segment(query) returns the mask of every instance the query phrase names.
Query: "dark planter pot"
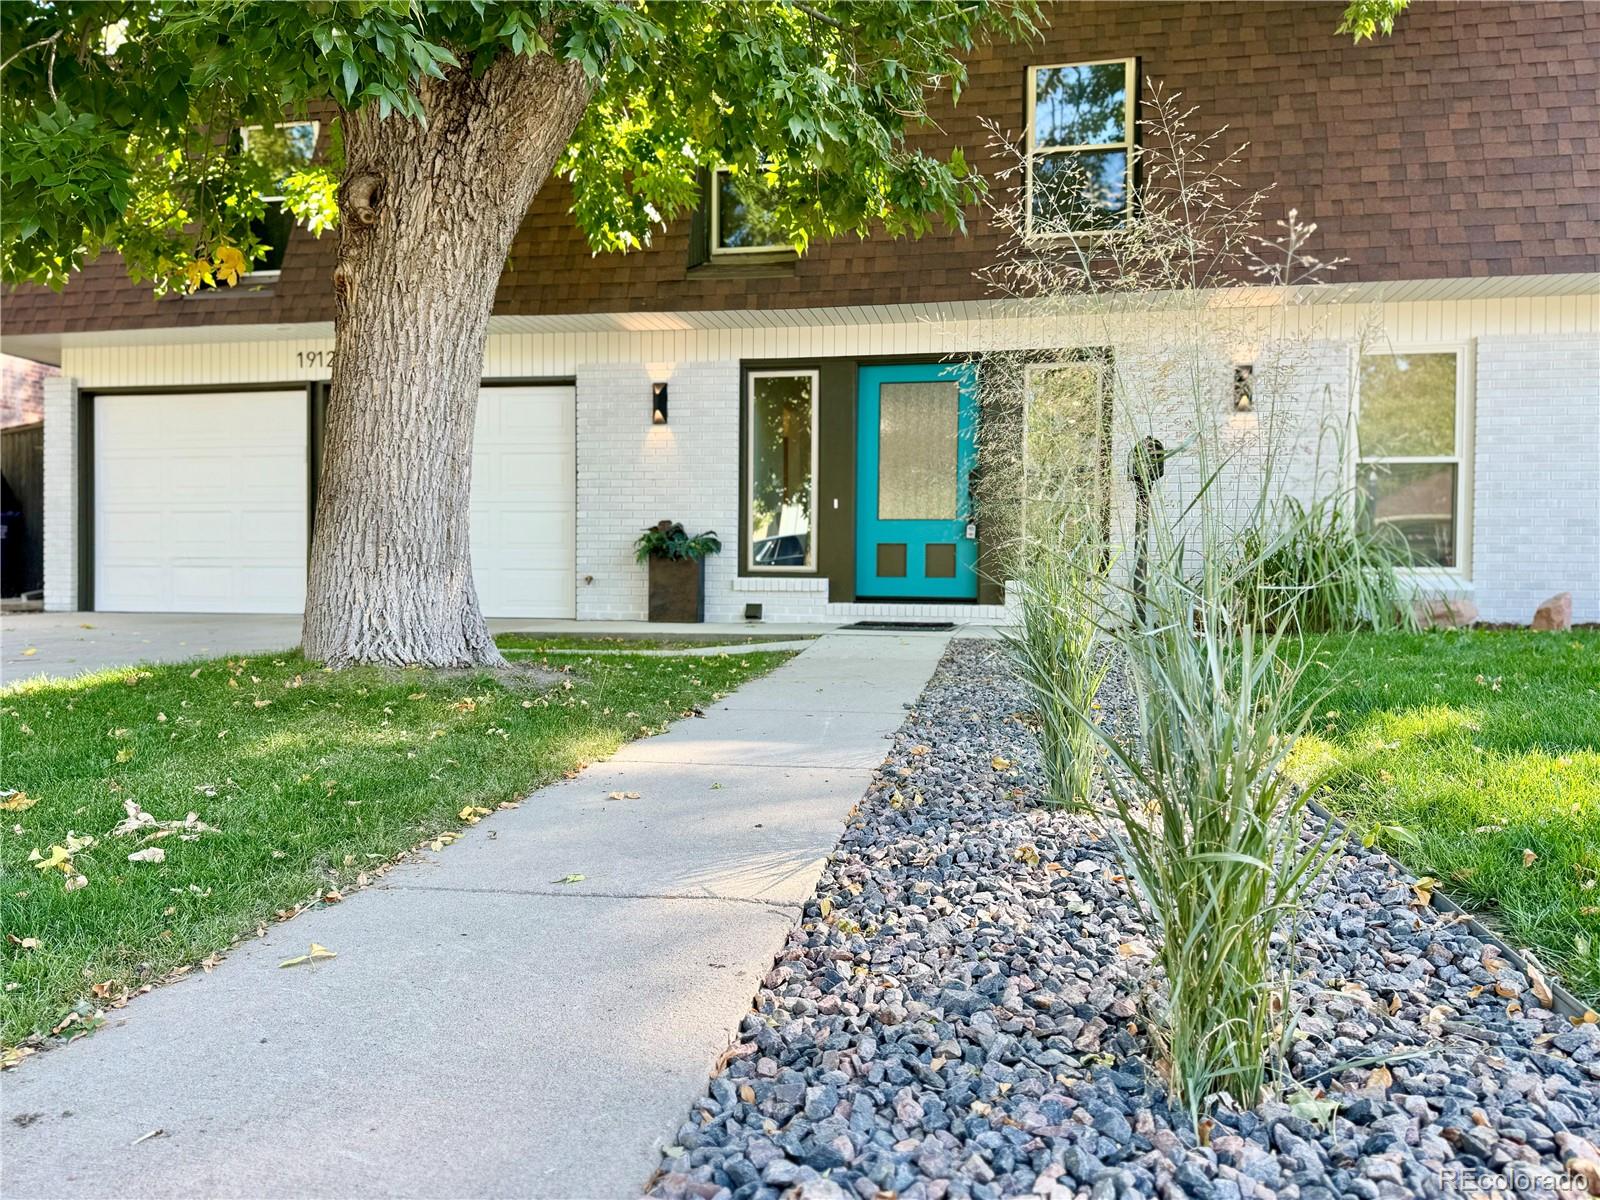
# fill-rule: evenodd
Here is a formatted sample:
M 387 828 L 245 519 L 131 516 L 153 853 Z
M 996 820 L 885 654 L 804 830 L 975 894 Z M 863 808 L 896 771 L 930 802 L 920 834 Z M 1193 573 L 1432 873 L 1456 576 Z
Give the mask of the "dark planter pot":
M 648 560 L 649 620 L 655 622 L 696 623 L 704 621 L 704 559 L 672 559 L 652 557 Z

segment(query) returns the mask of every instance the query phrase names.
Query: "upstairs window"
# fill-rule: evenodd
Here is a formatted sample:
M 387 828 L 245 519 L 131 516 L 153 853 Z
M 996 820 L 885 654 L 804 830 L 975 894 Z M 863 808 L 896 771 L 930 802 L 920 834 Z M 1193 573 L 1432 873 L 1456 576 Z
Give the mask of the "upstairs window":
M 262 126 L 245 127 L 240 132 L 243 150 L 266 164 L 280 183 L 313 160 L 319 133 L 319 122 L 285 122 L 269 129 Z M 266 250 L 265 254 L 256 260 L 246 277 L 258 281 L 269 281 L 279 274 L 295 219 L 282 193 L 261 195 L 266 208 L 263 216 L 252 221 L 251 232 Z
M 769 201 L 771 190 L 763 180 L 736 173 L 724 167 L 716 169 L 711 180 L 710 212 L 710 250 L 712 258 L 753 254 L 782 254 L 792 252 L 792 246 L 773 218 Z
M 1458 352 L 1447 352 L 1363 355 L 1360 371 L 1357 478 L 1367 497 L 1369 520 L 1394 532 L 1408 544 L 1415 566 L 1464 570 L 1463 512 L 1467 493 L 1467 423 L 1463 417 L 1465 391 Z
M 1027 235 L 1041 237 L 1094 235 L 1122 228 L 1131 216 L 1135 101 L 1137 94 L 1137 64 L 1131 59 L 1028 68 L 1028 120 L 1025 193 Z

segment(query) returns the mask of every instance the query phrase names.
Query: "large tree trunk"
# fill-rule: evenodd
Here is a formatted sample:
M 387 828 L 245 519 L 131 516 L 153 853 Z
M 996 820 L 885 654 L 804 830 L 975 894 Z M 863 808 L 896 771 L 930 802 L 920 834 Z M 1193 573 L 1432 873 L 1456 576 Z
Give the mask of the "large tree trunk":
M 480 79 L 460 70 L 422 86 L 427 125 L 364 108 L 343 118 L 347 164 L 340 190 L 339 264 L 336 273 L 336 347 L 303 632 L 306 655 L 336 667 L 353 664 L 504 665 L 480 612 L 473 579 L 469 540 L 469 504 L 474 423 L 491 305 L 515 232 L 588 102 L 590 87 L 577 64 L 503 54 Z

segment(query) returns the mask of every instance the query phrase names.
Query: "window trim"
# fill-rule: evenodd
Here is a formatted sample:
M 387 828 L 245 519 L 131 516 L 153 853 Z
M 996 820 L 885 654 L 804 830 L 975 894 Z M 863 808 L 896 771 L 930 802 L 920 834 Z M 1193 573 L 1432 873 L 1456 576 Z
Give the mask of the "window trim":
M 1475 340 L 1385 343 L 1381 348 L 1357 349 L 1354 394 L 1353 450 L 1351 471 L 1353 486 L 1361 487 L 1360 471 L 1363 463 L 1452 464 L 1456 466 L 1453 566 L 1422 564 L 1399 569 L 1402 574 L 1415 580 L 1443 576 L 1469 581 L 1472 577 L 1472 543 L 1475 448 Z M 1449 455 L 1363 456 L 1360 445 L 1361 387 L 1361 360 L 1370 357 L 1401 357 L 1427 354 L 1453 354 L 1456 360 L 1455 391 L 1454 453 Z
M 746 448 L 742 503 L 744 513 L 741 532 L 743 569 L 746 575 L 815 575 L 819 572 L 818 503 L 820 410 L 820 369 L 812 368 L 775 368 L 746 371 L 744 421 Z M 755 541 L 753 534 L 753 488 L 756 441 L 754 434 L 754 401 L 757 381 L 761 379 L 807 377 L 811 383 L 811 434 L 808 563 L 797 566 L 780 566 L 755 563 L 753 558 Z
M 1122 58 L 1030 65 L 1026 68 L 1026 123 L 1024 147 L 1025 166 L 1023 203 L 1024 235 L 1026 239 L 1048 242 L 1107 237 L 1121 231 L 1115 228 L 1076 231 L 1036 232 L 1033 227 L 1034 216 L 1033 205 L 1034 165 L 1036 157 L 1050 154 L 1122 149 L 1126 156 L 1123 217 L 1125 223 L 1133 219 L 1134 197 L 1134 152 L 1137 139 L 1136 115 L 1139 60 L 1136 55 Z M 1124 67 L 1124 99 L 1123 140 L 1116 142 L 1036 146 L 1037 77 L 1039 72 L 1070 68 L 1104 66 L 1121 63 Z
M 720 245 L 720 176 L 731 171 L 726 165 L 712 168 L 710 175 L 710 195 L 708 237 L 708 253 L 711 260 L 748 255 L 792 255 L 796 249 L 790 242 L 774 242 L 756 246 L 726 247 Z
M 321 136 L 321 121 L 316 119 L 275 122 L 272 128 L 281 129 L 309 125 L 313 128 L 312 143 L 313 159 Z M 249 280 L 258 283 L 273 283 L 281 277 L 281 266 L 277 268 L 266 268 L 248 271 L 239 277 L 240 281 Z M 251 131 L 265 129 L 264 125 L 257 124 L 239 127 L 242 148 L 248 151 L 248 135 Z M 284 204 L 287 198 L 280 194 L 262 194 L 257 197 L 263 202 Z M 291 228 L 296 223 L 291 212 Z M 286 255 L 287 249 L 286 245 L 283 249 Z

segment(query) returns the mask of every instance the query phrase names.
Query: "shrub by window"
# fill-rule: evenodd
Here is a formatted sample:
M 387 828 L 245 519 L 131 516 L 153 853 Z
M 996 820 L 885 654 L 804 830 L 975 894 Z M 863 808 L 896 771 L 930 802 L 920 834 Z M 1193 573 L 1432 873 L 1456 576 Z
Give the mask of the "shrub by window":
M 1107 232 L 1124 226 L 1131 215 L 1137 64 L 1131 59 L 1028 68 L 1026 182 L 1026 232 L 1031 236 L 1074 236 Z
M 1458 353 L 1447 352 L 1365 355 L 1361 361 L 1358 433 L 1358 482 L 1367 495 L 1369 519 L 1404 538 L 1418 567 L 1464 568 L 1465 426 L 1462 416 L 1464 390 Z
M 817 410 L 818 374 L 814 371 L 762 371 L 749 374 L 746 420 L 748 450 L 746 568 L 755 570 L 806 571 L 815 570 L 815 482 L 817 470 Z

